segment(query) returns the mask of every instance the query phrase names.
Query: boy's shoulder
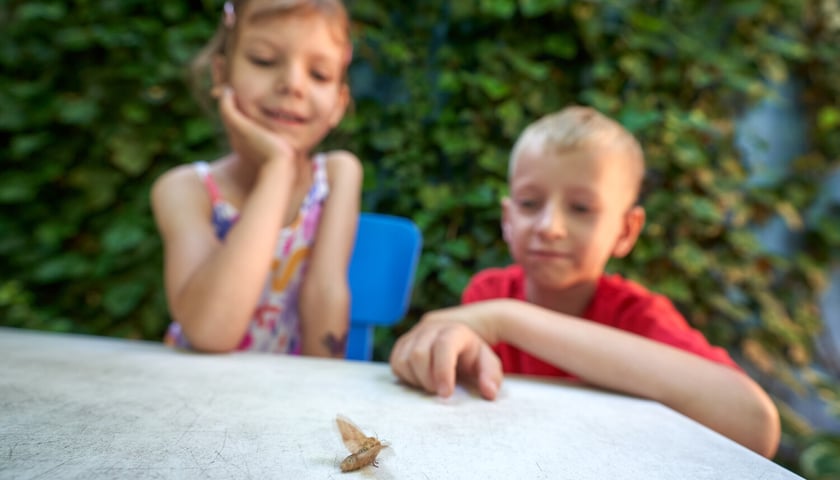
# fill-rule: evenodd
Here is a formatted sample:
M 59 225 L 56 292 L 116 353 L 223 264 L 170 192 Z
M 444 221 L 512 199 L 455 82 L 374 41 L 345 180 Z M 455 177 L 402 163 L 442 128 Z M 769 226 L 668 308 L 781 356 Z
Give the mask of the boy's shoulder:
M 493 298 L 511 298 L 524 299 L 524 273 L 520 265 L 514 264 L 505 267 L 493 267 L 482 270 L 472 276 L 462 295 L 462 303 L 477 301 Z
M 648 336 L 645 332 L 654 324 L 684 327 L 688 326 L 683 316 L 669 298 L 648 288 L 637 282 L 617 274 L 603 274 L 599 281 L 597 289 L 584 315 L 585 318 L 610 325 L 621 329 L 633 331 Z
M 524 282 L 524 272 L 521 266 L 517 264 L 513 264 L 503 267 L 491 267 L 480 271 L 473 275 L 469 283 L 472 284 L 491 284 L 495 285 L 512 284 Z
M 602 291 L 607 294 L 622 294 L 639 297 L 647 297 L 660 295 L 653 292 L 642 284 L 630 279 L 626 278 L 619 274 L 613 273 L 611 274 L 605 273 L 600 278 L 598 286 L 599 293 Z
M 650 308 L 663 309 L 676 312 L 672 302 L 665 296 L 652 290 L 638 282 L 624 277 L 618 274 L 605 274 L 600 277 L 596 292 L 590 307 L 609 305 L 624 309 L 637 308 L 645 309 Z
M 519 285 L 524 285 L 525 273 L 521 266 L 517 264 L 513 264 L 503 267 L 492 267 L 479 271 L 470 278 L 469 285 L 496 286 L 500 287 L 505 286 L 515 287 Z M 605 274 L 599 278 L 598 291 L 608 295 L 621 294 L 639 297 L 659 296 L 641 284 L 617 274 Z
M 525 272 L 519 264 L 512 264 L 505 267 L 493 267 L 482 270 L 473 275 L 464 291 L 462 301 L 475 301 L 491 298 L 504 298 L 525 299 Z M 670 301 L 662 295 L 653 292 L 641 284 L 617 274 L 608 274 L 604 273 L 599 279 L 593 303 L 600 303 L 604 301 L 610 304 L 622 304 L 626 306 L 633 304 L 640 305 L 654 303 L 662 303 L 670 305 Z

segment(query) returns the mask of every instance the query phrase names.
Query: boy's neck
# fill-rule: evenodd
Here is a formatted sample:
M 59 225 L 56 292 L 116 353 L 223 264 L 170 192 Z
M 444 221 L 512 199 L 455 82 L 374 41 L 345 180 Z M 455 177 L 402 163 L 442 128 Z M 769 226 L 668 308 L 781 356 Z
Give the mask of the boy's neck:
M 590 303 L 595 293 L 598 284 L 598 280 L 576 284 L 566 288 L 560 289 L 544 289 L 526 280 L 525 292 L 527 301 L 548 309 L 576 317 L 582 317 Z

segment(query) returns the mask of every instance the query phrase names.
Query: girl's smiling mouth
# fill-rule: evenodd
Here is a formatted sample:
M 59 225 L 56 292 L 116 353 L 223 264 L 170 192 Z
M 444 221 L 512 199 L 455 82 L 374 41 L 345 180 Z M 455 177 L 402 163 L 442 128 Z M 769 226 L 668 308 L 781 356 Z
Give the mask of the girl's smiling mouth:
M 263 109 L 263 114 L 278 123 L 289 125 L 299 125 L 306 122 L 306 117 L 289 110 L 275 109 Z

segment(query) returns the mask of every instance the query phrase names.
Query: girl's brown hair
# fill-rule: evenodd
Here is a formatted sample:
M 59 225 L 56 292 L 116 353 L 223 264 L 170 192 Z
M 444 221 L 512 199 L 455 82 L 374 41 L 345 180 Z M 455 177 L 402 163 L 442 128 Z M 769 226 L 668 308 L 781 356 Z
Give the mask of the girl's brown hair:
M 194 58 L 189 67 L 191 89 L 202 105 L 211 110 L 212 101 L 210 93 L 212 86 L 210 74 L 215 56 L 226 57 L 230 55 L 236 42 L 241 25 L 251 20 L 265 16 L 278 14 L 283 15 L 316 12 L 333 21 L 341 38 L 347 45 L 347 56 L 342 81 L 346 83 L 346 67 L 349 63 L 352 50 L 350 36 L 350 21 L 346 8 L 341 0 L 232 0 L 225 3 L 219 24 L 213 36 Z

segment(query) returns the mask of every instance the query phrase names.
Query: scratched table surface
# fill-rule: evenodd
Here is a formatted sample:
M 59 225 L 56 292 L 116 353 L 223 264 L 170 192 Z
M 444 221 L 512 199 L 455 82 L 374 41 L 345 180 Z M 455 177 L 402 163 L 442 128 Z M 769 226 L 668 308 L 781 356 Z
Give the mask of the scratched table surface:
M 496 401 L 486 401 L 461 386 L 451 398 L 445 400 L 416 391 L 398 383 L 386 364 L 254 354 L 203 355 L 172 350 L 158 343 L 0 328 L 0 479 L 199 478 L 266 478 L 491 479 L 495 478 L 562 479 L 784 479 L 800 477 L 659 404 L 567 384 L 524 377 L 507 377 Z M 369 435 L 375 435 L 389 445 L 380 456 L 377 467 L 370 466 L 356 472 L 340 473 L 339 463 L 349 453 L 342 444 L 335 422 L 336 414 L 345 415 Z

